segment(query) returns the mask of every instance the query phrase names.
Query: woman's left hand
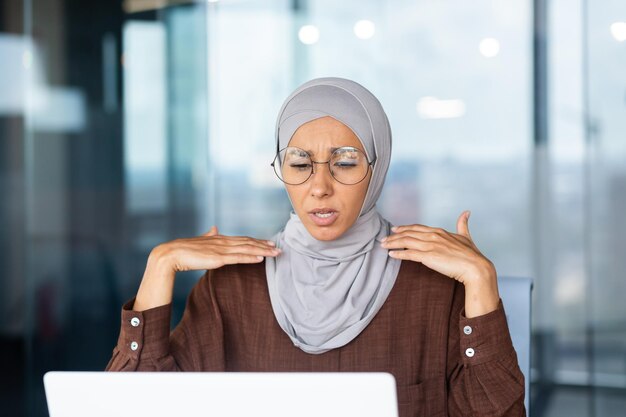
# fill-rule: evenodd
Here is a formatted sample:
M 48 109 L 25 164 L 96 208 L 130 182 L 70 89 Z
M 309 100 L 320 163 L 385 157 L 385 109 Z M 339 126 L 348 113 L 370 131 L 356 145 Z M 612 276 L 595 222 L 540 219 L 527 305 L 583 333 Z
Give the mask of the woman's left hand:
M 472 240 L 468 227 L 469 211 L 464 211 L 457 220 L 457 233 L 452 233 L 440 228 L 434 228 L 418 224 L 396 227 L 392 228 L 393 234 L 382 240 L 382 247 L 390 250 L 389 256 L 399 259 L 420 262 L 430 268 L 464 284 L 466 293 L 465 300 L 465 316 L 469 318 L 489 313 L 497 308 L 499 301 L 499 296 L 497 286 L 497 275 L 494 265 L 481 253 Z

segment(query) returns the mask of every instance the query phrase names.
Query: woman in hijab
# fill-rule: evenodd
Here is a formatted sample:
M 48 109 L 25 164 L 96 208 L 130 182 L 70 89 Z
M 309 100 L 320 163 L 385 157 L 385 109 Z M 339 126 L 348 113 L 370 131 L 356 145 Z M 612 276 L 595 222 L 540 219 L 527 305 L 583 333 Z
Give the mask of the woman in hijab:
M 285 186 L 294 210 L 283 230 L 270 240 L 220 235 L 215 225 L 206 235 L 163 243 L 151 252 L 137 296 L 123 306 L 120 336 L 107 371 L 386 371 L 396 378 L 400 416 L 425 415 L 524 416 L 524 381 L 508 331 L 505 314 L 498 293 L 495 267 L 474 245 L 468 229 L 469 211 L 459 215 L 456 233 L 417 224 L 393 227 L 375 209 L 389 165 L 391 150 L 391 128 L 380 102 L 362 85 L 344 78 L 317 78 L 300 86 L 286 99 L 278 115 L 276 127 L 276 157 L 272 165 Z M 176 271 L 207 270 L 190 294 L 182 320 L 170 334 L 172 292 Z

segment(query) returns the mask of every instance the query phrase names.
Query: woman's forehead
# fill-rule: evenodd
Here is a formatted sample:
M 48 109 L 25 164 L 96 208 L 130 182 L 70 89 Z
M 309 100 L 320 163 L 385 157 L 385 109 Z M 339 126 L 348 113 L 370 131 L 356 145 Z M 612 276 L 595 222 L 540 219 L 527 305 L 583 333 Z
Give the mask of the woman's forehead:
M 329 116 L 325 116 L 306 123 L 299 127 L 291 138 L 288 145 L 300 148 L 306 150 L 313 155 L 319 152 L 332 152 L 334 149 L 345 146 L 351 146 L 364 151 L 363 145 L 357 136 L 349 127 L 337 120 Z

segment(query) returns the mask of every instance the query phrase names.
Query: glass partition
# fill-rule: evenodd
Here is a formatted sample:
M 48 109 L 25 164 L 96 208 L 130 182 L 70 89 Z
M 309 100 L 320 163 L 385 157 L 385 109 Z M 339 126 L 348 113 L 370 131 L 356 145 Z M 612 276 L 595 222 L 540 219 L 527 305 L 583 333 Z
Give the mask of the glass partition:
M 626 65 L 626 5 L 622 1 L 586 2 L 585 27 L 585 67 L 586 177 L 586 221 L 589 279 L 586 289 L 588 312 L 586 323 L 591 370 L 589 381 L 595 388 L 592 411 L 597 415 L 616 415 L 624 411 L 626 386 L 626 305 L 623 301 L 623 296 L 626 292 L 626 261 L 624 254 L 626 250 L 624 213 L 626 213 L 626 92 L 626 72 L 622 70 Z
M 390 118 L 394 141 L 392 162 L 378 209 L 395 224 L 422 223 L 454 230 L 458 214 L 471 208 L 470 230 L 479 247 L 496 264 L 499 274 L 534 278 L 532 416 L 616 416 L 626 408 L 626 311 L 620 297 L 625 293 L 624 247 L 626 200 L 625 127 L 626 8 L 619 1 L 451 1 L 199 0 L 84 2 L 56 0 L 22 0 L 0 4 L 0 267 L 0 415 L 47 416 L 41 375 L 48 370 L 103 370 L 118 336 L 120 305 L 135 295 L 151 248 L 164 241 L 204 233 L 215 223 L 222 233 L 268 238 L 282 228 L 291 208 L 282 185 L 273 172 L 275 118 L 284 98 L 299 84 L 314 77 L 343 76 L 364 84 L 380 99 Z M 537 143 L 534 136 L 533 99 L 545 92 L 547 96 L 547 143 Z M 173 325 L 179 320 L 187 295 L 201 273 L 181 273 L 175 286 Z M 547 63 L 533 59 L 533 39 L 540 31 L 533 13 L 546 6 Z M 547 65 L 547 92 L 532 89 L 537 65 Z

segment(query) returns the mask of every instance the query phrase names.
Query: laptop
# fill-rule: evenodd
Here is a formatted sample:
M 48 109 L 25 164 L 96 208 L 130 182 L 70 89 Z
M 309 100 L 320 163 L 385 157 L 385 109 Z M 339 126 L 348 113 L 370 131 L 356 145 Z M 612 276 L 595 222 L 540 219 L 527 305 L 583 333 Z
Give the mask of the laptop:
M 50 417 L 140 417 L 144 416 L 157 417 L 244 417 L 321 417 L 398 417 L 395 378 L 389 373 L 296 373 L 186 372 L 182 373 L 166 372 L 49 372 L 44 375 L 44 383 Z

